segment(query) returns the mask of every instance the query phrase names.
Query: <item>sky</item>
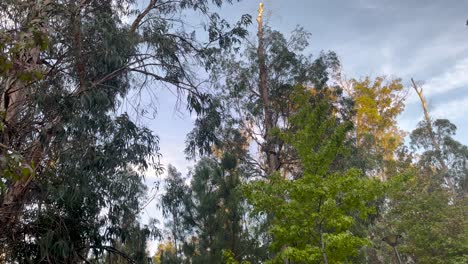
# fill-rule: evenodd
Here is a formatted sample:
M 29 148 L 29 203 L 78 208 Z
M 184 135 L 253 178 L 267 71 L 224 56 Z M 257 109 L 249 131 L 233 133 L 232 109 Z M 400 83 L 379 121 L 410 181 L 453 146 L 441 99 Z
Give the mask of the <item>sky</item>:
M 447 118 L 458 127 L 456 139 L 467 145 L 468 141 L 468 25 L 468 0 L 436 0 L 430 1 L 415 0 L 265 0 L 265 19 L 269 26 L 288 35 L 298 24 L 312 34 L 308 53 L 317 54 L 322 50 L 331 50 L 337 53 L 343 66 L 343 72 L 348 78 L 375 77 L 383 75 L 400 78 L 405 86 L 410 87 L 410 78 L 421 81 L 431 114 L 435 118 Z M 177 97 L 165 87 L 154 87 L 158 96 L 156 104 L 157 114 L 154 118 L 145 122 L 160 138 L 161 161 L 163 165 L 173 164 L 184 174 L 192 164 L 185 159 L 184 152 L 186 135 L 193 127 L 193 119 L 182 104 L 177 105 Z M 399 119 L 400 127 L 410 132 L 423 117 L 423 112 L 415 92 L 410 89 L 405 110 Z M 232 23 L 243 14 L 249 14 L 256 18 L 259 0 L 245 0 L 217 10 L 221 16 Z M 143 222 L 150 217 L 160 218 L 160 213 L 156 208 L 158 198 L 146 207 L 142 217 Z M 151 187 L 161 177 L 150 171 L 146 176 L 147 184 Z M 255 39 L 256 23 L 250 25 L 251 39 Z M 157 243 L 152 241 L 149 246 L 150 253 L 154 253 Z M 194 17 L 187 17 L 188 20 L 198 23 Z

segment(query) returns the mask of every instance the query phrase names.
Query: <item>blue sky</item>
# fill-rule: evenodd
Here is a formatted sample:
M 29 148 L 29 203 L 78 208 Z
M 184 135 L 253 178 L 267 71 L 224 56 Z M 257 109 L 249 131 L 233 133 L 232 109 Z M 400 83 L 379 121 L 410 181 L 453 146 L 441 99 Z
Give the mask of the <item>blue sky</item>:
M 393 0 L 264 0 L 266 20 L 271 27 L 286 34 L 299 24 L 312 34 L 308 53 L 317 54 L 322 50 L 333 50 L 338 54 L 343 65 L 343 72 L 348 78 L 373 77 L 383 75 L 402 78 L 404 85 L 409 86 L 411 77 L 424 83 L 423 88 L 428 101 L 431 114 L 435 117 L 449 118 L 458 128 L 457 139 L 463 143 L 468 145 L 468 26 L 465 25 L 468 18 L 468 1 L 456 0 L 413 1 Z M 162 87 L 154 87 L 158 96 L 156 107 L 158 112 L 155 118 L 144 122 L 160 137 L 160 145 L 163 165 L 172 164 L 185 173 L 190 165 L 185 159 L 184 152 L 186 135 L 192 128 L 193 120 L 182 103 L 177 109 L 177 100 L 173 93 Z M 405 111 L 399 119 L 400 126 L 407 131 L 411 131 L 422 117 L 422 111 L 416 94 L 410 90 Z M 225 6 L 219 10 L 220 15 L 229 21 L 233 22 L 246 12 L 255 18 L 259 1 L 245 0 L 230 6 Z M 147 207 L 142 219 L 160 216 L 155 208 L 157 200 Z M 157 179 L 154 173 L 148 171 L 147 182 L 150 186 Z M 250 39 L 255 40 L 255 23 L 250 28 L 252 33 Z M 150 250 L 154 252 L 156 243 L 151 243 Z M 199 22 L 192 17 L 188 17 L 195 24 Z

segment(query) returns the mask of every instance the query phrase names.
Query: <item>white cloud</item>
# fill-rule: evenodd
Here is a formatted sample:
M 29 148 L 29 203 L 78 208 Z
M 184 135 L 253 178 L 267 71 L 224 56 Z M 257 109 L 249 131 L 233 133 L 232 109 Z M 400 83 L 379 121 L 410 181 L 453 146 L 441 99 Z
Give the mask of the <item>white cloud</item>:
M 468 96 L 457 100 L 456 100 L 451 101 L 441 104 L 434 108 L 434 110 L 430 112 L 434 118 L 444 118 L 449 119 L 452 121 L 457 121 L 464 120 L 468 121 Z
M 402 69 L 401 74 L 410 75 L 423 73 L 437 65 L 446 65 L 447 61 L 454 62 L 466 56 L 468 50 L 468 46 L 466 44 L 466 38 L 461 38 L 457 36 L 459 32 L 446 32 L 445 34 L 441 34 L 429 40 L 424 40 L 425 43 L 419 43 L 416 39 L 414 44 L 419 46 L 413 50 L 413 56 L 411 56 L 400 65 Z
M 464 58 L 456 63 L 456 64 L 440 75 L 428 80 L 426 84 L 422 85 L 424 92 L 425 97 L 431 97 L 437 95 L 445 93 L 449 91 L 465 87 L 468 87 L 468 58 Z M 419 99 L 417 97 L 413 92 L 413 95 L 409 98 L 409 102 L 413 102 Z

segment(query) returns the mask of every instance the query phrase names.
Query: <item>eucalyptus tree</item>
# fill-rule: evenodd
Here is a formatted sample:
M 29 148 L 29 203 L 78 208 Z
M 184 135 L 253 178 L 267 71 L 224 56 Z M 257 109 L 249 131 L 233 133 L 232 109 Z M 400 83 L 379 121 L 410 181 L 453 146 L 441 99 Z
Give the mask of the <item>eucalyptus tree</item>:
M 398 246 L 404 260 L 426 263 L 463 263 L 467 261 L 466 253 L 467 245 L 466 198 L 466 180 L 468 175 L 466 166 L 467 154 L 467 147 L 454 139 L 456 126 L 446 119 L 436 119 L 429 125 L 422 120 L 410 135 L 411 145 L 415 151 L 414 155 L 415 161 L 402 173 L 389 182 L 389 187 L 387 191 L 388 202 L 384 211 L 376 226 L 380 229 L 382 236 L 390 234 L 401 236 Z M 389 256 L 383 243 L 374 246 L 380 249 L 380 256 L 384 258 Z M 436 149 L 433 139 L 437 145 Z
M 441 184 L 440 178 L 436 176 L 426 168 L 415 167 L 391 180 L 387 193 L 388 200 L 387 209 L 383 212 L 380 221 L 376 224 L 380 230 L 380 234 L 373 246 L 378 249 L 381 261 L 376 263 L 385 263 L 386 259 L 395 258 L 390 247 L 381 241 L 384 236 L 395 235 L 399 236 L 398 246 L 402 259 L 407 262 L 412 261 L 418 263 L 465 263 L 468 259 L 466 254 L 468 238 L 467 232 L 468 224 L 466 220 L 466 198 L 454 199 L 451 190 Z
M 278 135 L 278 131 L 293 130 L 295 126 L 290 122 L 290 118 L 295 112 L 298 106 L 291 103 L 291 96 L 297 86 L 306 87 L 307 93 L 317 95 L 310 98 L 310 103 L 318 107 L 319 103 L 327 102 L 330 107 L 326 115 L 336 117 L 337 124 L 343 120 L 350 120 L 352 113 L 352 102 L 343 95 L 342 89 L 333 82 L 335 76 L 339 71 L 340 64 L 337 55 L 333 52 L 322 52 L 316 57 L 307 54 L 310 34 L 299 26 L 287 37 L 280 32 L 264 25 L 262 20 L 263 6 L 260 6 L 257 31 L 257 43 L 248 42 L 238 50 L 226 53 L 218 65 L 211 71 L 213 82 L 217 83 L 218 92 L 216 97 L 218 104 L 197 118 L 194 130 L 188 135 L 186 151 L 189 157 L 218 155 L 216 153 L 235 153 L 239 158 L 239 165 L 243 174 L 241 178 L 244 183 L 260 178 L 267 179 L 278 171 L 284 176 L 298 178 L 302 176 L 302 164 L 295 148 Z M 267 249 L 273 238 L 268 231 L 270 216 L 249 214 L 245 217 L 250 220 L 246 224 L 256 239 L 257 252 L 261 255 L 260 262 L 271 256 Z M 332 165 L 334 170 L 339 170 L 343 167 L 350 167 L 344 158 Z M 225 252 L 229 256 L 242 261 L 236 252 Z M 252 205 L 247 205 L 248 213 Z
M 409 160 L 405 161 L 406 169 L 389 182 L 387 193 L 387 203 L 376 226 L 382 236 L 391 235 L 396 235 L 400 237 L 398 246 L 404 260 L 425 263 L 462 263 L 466 262 L 467 227 L 466 216 L 466 186 L 468 171 L 466 165 L 468 154 L 468 147 L 454 139 L 457 127 L 447 119 L 439 119 L 433 120 L 430 116 L 422 90 L 413 80 L 413 87 L 420 98 L 424 113 L 424 118 L 410 134 L 410 146 L 414 152 L 404 154 Z M 381 241 L 381 245 L 375 242 L 375 248 L 380 249 L 380 257 L 384 258 L 389 256 L 386 252 L 387 247 Z
M 457 127 L 447 119 L 438 119 L 433 121 L 428 121 L 432 124 L 428 125 L 427 121 L 421 121 L 415 130 L 410 134 L 411 146 L 416 150 L 421 152 L 419 156 L 418 165 L 421 169 L 426 170 L 427 174 L 432 176 L 440 184 L 447 186 L 461 196 L 466 196 L 468 176 L 468 147 L 452 137 L 456 134 Z M 429 127 L 433 129 L 428 131 Z
M 65 263 L 85 261 L 99 258 L 105 252 L 144 261 L 144 240 L 151 235 L 150 227 L 141 227 L 137 221 L 145 195 L 145 189 L 142 181 L 143 171 L 150 167 L 158 167 L 158 138 L 148 129 L 132 120 L 131 114 L 119 113 L 118 109 L 129 93 L 136 88 L 153 88 L 157 85 L 167 85 L 187 96 L 189 108 L 201 114 L 210 103 L 210 98 L 199 86 L 190 65 L 199 65 L 209 70 L 216 54 L 235 45 L 247 32 L 242 28 L 251 21 L 247 15 L 232 27 L 216 14 L 209 11 L 210 2 L 206 0 L 188 1 L 150 0 L 140 11 L 135 0 L 100 1 L 94 0 L 71 1 L 65 0 L 23 1 L 7 0 L 0 3 L 1 42 L 0 47 L 1 138 L 0 183 L 0 258 L 4 261 Z M 188 32 L 186 22 L 182 17 L 185 12 L 196 12 L 205 19 L 208 36 L 205 42 L 197 41 L 195 32 Z M 123 248 L 134 242 L 140 249 L 124 253 L 116 246 L 123 244 Z M 220 6 L 223 1 L 214 0 L 212 4 Z M 141 252 L 136 256 L 130 256 L 136 252 Z
M 439 179 L 443 179 L 445 184 L 449 187 L 454 195 L 456 195 L 457 189 L 457 181 L 466 182 L 466 175 L 467 171 L 466 166 L 467 154 L 466 147 L 452 138 L 456 130 L 456 126 L 446 119 L 439 119 L 434 121 L 430 116 L 425 98 L 423 94 L 423 88 L 419 86 L 412 78 L 411 80 L 414 88 L 421 102 L 424 114 L 424 120 L 418 124 L 418 128 L 412 132 L 411 138 L 413 147 L 423 149 L 425 151 L 421 160 L 428 165 L 433 164 L 436 168 Z M 453 175 L 454 169 L 457 170 L 459 175 Z
M 344 118 L 349 118 L 349 102 L 343 97 L 340 87 L 330 86 L 331 76 L 339 71 L 339 60 L 334 52 L 322 53 L 315 59 L 311 56 L 304 55 L 310 35 L 303 28 L 297 27 L 287 39 L 283 34 L 268 27 L 264 26 L 263 35 L 264 56 L 266 76 L 266 92 L 268 96 L 268 101 L 266 105 L 260 91 L 258 47 L 248 42 L 240 52 L 227 53 L 224 58 L 212 72 L 212 78 L 218 83 L 219 91 L 218 96 L 220 104 L 206 115 L 202 115 L 196 120 L 194 130 L 188 135 L 186 152 L 191 156 L 210 154 L 214 148 L 222 148 L 225 131 L 237 130 L 244 145 L 245 153 L 242 164 L 251 166 L 253 176 L 267 176 L 273 172 L 290 167 L 297 161 L 291 158 L 288 147 L 277 138 L 272 135 L 273 128 L 287 128 L 289 124 L 289 117 L 293 110 L 289 102 L 289 97 L 296 85 L 309 86 L 311 91 L 327 90 L 331 104 L 336 104 L 339 115 Z M 275 165 L 272 169 L 267 159 L 276 159 Z M 271 117 L 266 125 L 265 113 L 270 113 Z M 268 158 L 269 154 L 275 157 Z

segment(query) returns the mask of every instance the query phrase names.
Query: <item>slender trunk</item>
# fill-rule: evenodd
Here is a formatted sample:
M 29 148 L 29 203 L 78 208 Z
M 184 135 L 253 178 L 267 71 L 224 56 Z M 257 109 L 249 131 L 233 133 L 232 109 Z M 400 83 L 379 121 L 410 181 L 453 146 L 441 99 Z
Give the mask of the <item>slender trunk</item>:
M 0 155 L 6 155 L 6 153 L 11 151 L 21 155 L 16 149 L 20 149 L 22 146 L 13 146 L 15 141 L 15 137 L 18 133 L 18 125 L 25 121 L 20 118 L 26 107 L 26 92 L 25 83 L 17 77 L 17 72 L 13 71 L 10 76 L 5 78 L 4 84 L 4 88 L 1 99 L 0 107 L 0 111 L 4 113 L 3 126 L 3 131 L 0 131 L 2 135 L 0 142 L 5 147 L 0 151 Z M 27 192 L 27 188 L 33 176 L 32 174 L 26 177 L 22 177 L 10 186 L 0 202 L 0 239 L 12 233 L 20 215 L 23 206 L 23 202 Z M 22 65 L 35 64 L 38 58 L 33 58 L 31 54 L 26 54 L 30 56 L 19 57 L 17 64 Z M 33 146 L 32 150 L 28 157 L 22 157 L 24 162 L 31 164 L 30 160 L 37 146 Z
M 323 234 L 321 231 L 320 235 L 321 247 L 322 255 L 324 263 L 324 264 L 328 264 L 328 260 L 326 252 L 325 243 L 323 238 Z
M 411 79 L 413 86 L 413 87 L 420 99 L 423 110 L 427 128 L 431 138 L 433 146 L 436 150 L 438 152 L 440 151 L 440 147 L 435 138 L 430 117 L 428 111 L 426 101 L 423 95 L 423 91 L 422 88 L 418 89 L 418 87 L 414 81 L 415 80 Z M 445 164 L 444 162 L 439 156 L 440 153 L 437 154 L 437 158 L 441 160 L 438 161 L 442 163 L 440 164 Z
M 397 260 L 399 264 L 402 264 L 402 262 L 398 251 L 396 247 L 397 246 L 393 247 Z
M 360 117 L 359 113 L 357 113 L 356 122 L 356 146 L 359 147 L 361 146 L 360 137 L 360 126 L 361 122 L 360 121 Z M 353 99 L 354 101 L 354 98 Z
M 259 7 L 257 20 L 258 26 L 258 30 L 257 34 L 258 40 L 258 46 L 257 51 L 259 67 L 259 93 L 263 104 L 264 116 L 264 130 L 265 140 L 262 147 L 267 159 L 267 172 L 269 175 L 278 170 L 278 158 L 272 140 L 271 131 L 274 126 L 273 121 L 273 114 L 271 109 L 271 105 L 269 95 L 269 90 L 267 84 L 267 71 L 265 53 L 263 35 L 263 3 L 259 3 Z
M 83 92 L 85 88 L 85 78 L 86 80 L 85 71 L 85 63 L 82 56 L 82 40 L 81 17 L 81 7 L 77 2 L 75 12 L 73 16 L 74 21 L 73 22 L 74 50 L 76 62 L 75 66 L 78 79 L 79 92 Z

